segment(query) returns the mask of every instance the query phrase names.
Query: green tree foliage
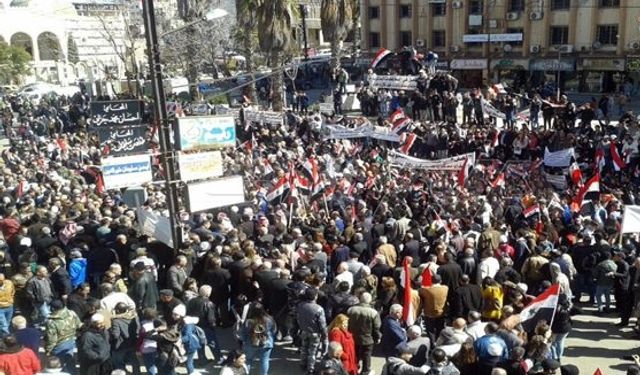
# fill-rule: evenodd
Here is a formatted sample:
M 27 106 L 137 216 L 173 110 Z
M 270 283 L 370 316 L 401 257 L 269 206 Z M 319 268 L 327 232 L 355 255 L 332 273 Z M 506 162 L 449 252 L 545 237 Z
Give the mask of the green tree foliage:
M 29 63 L 31 60 L 31 56 L 24 48 L 16 46 L 10 46 L 4 42 L 0 42 L 0 82 L 7 83 L 18 83 L 23 75 L 27 74 L 30 68 Z

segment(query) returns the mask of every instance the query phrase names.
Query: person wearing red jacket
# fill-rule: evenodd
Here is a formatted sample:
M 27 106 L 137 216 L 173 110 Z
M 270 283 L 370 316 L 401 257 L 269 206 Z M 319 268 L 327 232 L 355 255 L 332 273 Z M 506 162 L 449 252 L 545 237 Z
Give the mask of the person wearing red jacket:
M 352 333 L 348 331 L 348 327 L 349 319 L 347 315 L 343 314 L 338 314 L 328 328 L 329 334 L 329 342 L 337 342 L 341 344 L 343 350 L 341 358 L 342 364 L 346 372 L 350 375 L 357 375 L 358 367 L 355 351 L 355 342 Z
M 0 354 L 0 370 L 6 374 L 17 375 L 33 375 L 41 370 L 41 365 L 35 353 L 30 348 L 25 348 L 18 344 L 16 337 L 13 335 L 8 335 L 2 339 L 4 346 Z

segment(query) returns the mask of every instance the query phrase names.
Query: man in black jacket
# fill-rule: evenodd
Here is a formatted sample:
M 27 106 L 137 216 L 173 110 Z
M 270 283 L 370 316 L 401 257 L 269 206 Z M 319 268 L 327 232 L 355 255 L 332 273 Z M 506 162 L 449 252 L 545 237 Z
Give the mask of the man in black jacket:
M 115 307 L 111 322 L 111 326 L 109 330 L 109 339 L 112 351 L 112 356 L 113 368 L 118 369 L 125 370 L 126 364 L 131 364 L 134 375 L 140 375 L 140 365 L 136 355 L 136 345 L 139 328 L 139 322 L 135 310 L 123 302 L 118 302 Z
M 51 283 L 53 288 L 54 296 L 66 302 L 67 298 L 71 293 L 72 289 L 70 277 L 66 269 L 62 265 L 62 261 L 57 257 L 49 260 L 48 264 L 50 273 L 50 277 Z
M 624 318 L 628 315 L 626 312 L 631 310 L 633 305 L 633 299 L 628 293 L 630 282 L 630 267 L 624 257 L 624 253 L 616 251 L 613 256 L 613 260 L 616 264 L 616 270 L 614 274 L 614 293 L 616 304 L 616 310 L 622 320 L 616 325 L 621 326 L 628 326 L 628 318 Z
M 78 342 L 78 354 L 80 369 L 80 374 L 87 375 L 100 375 L 109 374 L 112 370 L 110 346 L 107 337 L 104 326 L 105 322 L 105 317 L 98 313 L 91 316 L 89 326 L 81 335 Z
M 138 262 L 133 266 L 132 276 L 133 280 L 129 292 L 130 297 L 133 299 L 137 308 L 141 311 L 146 308 L 151 308 L 156 310 L 159 296 L 156 282 L 152 273 L 147 271 L 143 262 Z
M 467 316 L 470 311 L 478 311 L 481 309 L 482 301 L 482 293 L 480 288 L 478 285 L 470 283 L 470 279 L 468 275 L 462 275 L 460 279 L 460 287 L 452 290 L 450 302 L 450 317 L 453 319 L 462 317 L 463 318 Z
M 221 352 L 219 343 L 216 332 L 216 321 L 215 306 L 210 300 L 212 289 L 210 285 L 202 285 L 199 289 L 199 295 L 188 302 L 187 307 L 187 316 L 196 317 L 199 319 L 197 324 L 204 332 L 207 340 L 207 344 L 217 360 L 217 364 L 221 364 L 223 360 L 223 356 Z M 205 364 L 206 362 L 206 357 L 205 348 L 204 346 L 199 349 L 198 354 L 199 361 Z

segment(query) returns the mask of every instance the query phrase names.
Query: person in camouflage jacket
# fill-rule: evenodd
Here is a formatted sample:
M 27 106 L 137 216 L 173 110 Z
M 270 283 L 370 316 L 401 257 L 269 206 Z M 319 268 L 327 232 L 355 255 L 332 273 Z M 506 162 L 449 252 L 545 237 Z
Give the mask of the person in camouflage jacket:
M 76 373 L 75 369 L 74 352 L 76 348 L 76 342 L 77 332 L 80 328 L 82 324 L 76 313 L 66 308 L 62 301 L 56 300 L 51 303 L 52 312 L 46 323 L 45 330 L 45 354 L 59 357 L 63 364 L 64 371 L 72 374 Z

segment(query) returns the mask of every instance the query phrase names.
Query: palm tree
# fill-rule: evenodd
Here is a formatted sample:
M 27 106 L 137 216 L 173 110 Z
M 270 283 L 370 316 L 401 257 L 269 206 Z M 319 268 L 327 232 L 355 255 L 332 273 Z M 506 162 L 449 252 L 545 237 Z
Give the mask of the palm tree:
M 321 5 L 321 26 L 324 37 L 331 43 L 331 51 L 332 57 L 331 64 L 333 68 L 338 68 L 340 60 L 340 43 L 346 36 L 351 27 L 352 17 L 353 0 L 322 0 Z
M 284 82 L 282 68 L 283 54 L 289 51 L 295 46 L 295 42 L 292 36 L 292 31 L 296 28 L 298 16 L 297 0 L 255 0 L 259 5 L 255 8 L 257 25 L 259 48 L 269 57 L 271 68 L 276 72 L 272 81 L 273 111 L 281 111 L 283 108 L 283 88 Z
M 251 83 L 248 88 L 248 96 L 252 102 L 256 102 L 256 87 L 253 74 L 253 64 L 254 58 L 253 53 L 256 47 L 257 33 L 257 23 L 255 10 L 257 6 L 257 0 L 236 0 L 236 27 L 234 33 L 234 38 L 239 44 L 243 56 L 246 60 L 245 70 L 251 75 Z

